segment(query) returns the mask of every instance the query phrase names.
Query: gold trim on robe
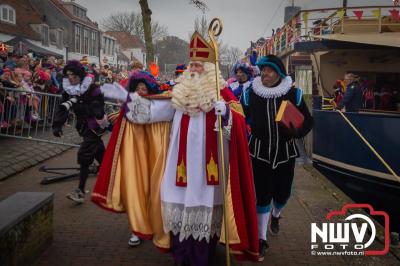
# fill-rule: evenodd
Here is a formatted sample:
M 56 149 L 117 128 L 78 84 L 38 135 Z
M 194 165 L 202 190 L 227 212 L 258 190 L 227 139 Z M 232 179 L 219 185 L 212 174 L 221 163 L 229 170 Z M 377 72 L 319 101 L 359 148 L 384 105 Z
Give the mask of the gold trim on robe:
M 114 153 L 109 188 L 107 195 L 107 201 L 106 208 L 127 213 L 130 226 L 133 232 L 141 236 L 152 238 L 155 245 L 161 248 L 166 249 L 170 248 L 170 238 L 169 234 L 164 233 L 161 212 L 160 188 L 165 166 L 169 142 L 170 128 L 170 122 L 162 122 L 142 125 L 132 123 L 123 118 Z

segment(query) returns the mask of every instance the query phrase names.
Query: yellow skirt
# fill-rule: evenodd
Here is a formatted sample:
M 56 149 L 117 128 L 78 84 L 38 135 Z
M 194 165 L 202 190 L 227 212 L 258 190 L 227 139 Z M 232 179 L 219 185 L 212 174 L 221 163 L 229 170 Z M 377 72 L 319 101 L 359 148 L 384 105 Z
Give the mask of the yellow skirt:
M 168 249 L 170 246 L 170 239 L 169 234 L 164 233 L 161 212 L 160 188 L 165 166 L 168 149 L 170 128 L 170 122 L 164 122 L 142 125 L 130 123 L 124 118 L 121 125 L 123 133 L 118 141 L 117 148 L 119 147 L 116 163 L 113 167 L 115 175 L 113 176 L 112 197 L 109 207 L 117 211 L 126 211 L 132 231 L 140 237 L 147 239 L 153 239 L 154 244 L 159 248 Z

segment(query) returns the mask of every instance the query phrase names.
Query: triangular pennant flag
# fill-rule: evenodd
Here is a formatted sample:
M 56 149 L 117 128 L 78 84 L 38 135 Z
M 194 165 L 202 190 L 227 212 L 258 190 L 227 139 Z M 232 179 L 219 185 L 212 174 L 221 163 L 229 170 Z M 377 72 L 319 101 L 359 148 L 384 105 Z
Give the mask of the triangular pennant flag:
M 345 10 L 341 9 L 342 10 L 338 10 L 337 13 L 339 18 L 342 19 L 343 19 L 345 12 Z
M 399 14 L 399 10 L 395 9 L 393 9 L 388 12 L 390 12 L 392 17 L 396 20 L 399 20 L 400 18 Z
M 363 15 L 363 11 L 361 10 L 357 10 L 353 11 L 353 12 L 357 18 L 358 20 L 362 20 L 361 19 Z
M 375 10 L 373 10 L 371 11 L 374 17 L 379 18 L 381 15 L 381 10 L 379 9 Z

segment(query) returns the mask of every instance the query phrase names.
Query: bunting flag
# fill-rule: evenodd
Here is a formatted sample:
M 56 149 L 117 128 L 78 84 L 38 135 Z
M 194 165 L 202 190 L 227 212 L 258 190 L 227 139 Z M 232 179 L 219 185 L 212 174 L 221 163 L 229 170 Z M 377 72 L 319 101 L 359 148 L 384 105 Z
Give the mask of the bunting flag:
M 307 12 L 303 12 L 302 16 L 305 26 L 305 28 L 308 28 L 308 12 L 306 11 Z
M 343 19 L 345 12 L 345 10 L 341 9 L 342 10 L 338 10 L 337 13 L 339 18 L 342 19 Z
M 392 17 L 394 18 L 392 19 L 398 20 L 400 19 L 399 10 L 395 9 L 393 9 L 388 12 L 390 12 Z
M 358 20 L 362 20 L 361 19 L 363 15 L 363 11 L 361 10 L 357 10 L 353 11 L 353 12 L 355 16 L 356 16 Z
M 379 18 L 381 15 L 381 10 L 379 9 L 375 10 L 373 10 L 371 11 L 374 17 Z

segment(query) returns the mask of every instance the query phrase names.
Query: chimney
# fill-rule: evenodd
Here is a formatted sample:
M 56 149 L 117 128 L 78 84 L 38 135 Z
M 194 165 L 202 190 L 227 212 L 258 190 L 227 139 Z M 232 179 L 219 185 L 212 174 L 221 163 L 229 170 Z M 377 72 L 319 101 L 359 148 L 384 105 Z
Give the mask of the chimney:
M 301 10 L 301 7 L 297 6 L 295 6 L 294 0 L 288 0 L 288 3 L 286 7 L 285 8 L 284 19 L 284 23 L 288 22 L 289 20 Z

